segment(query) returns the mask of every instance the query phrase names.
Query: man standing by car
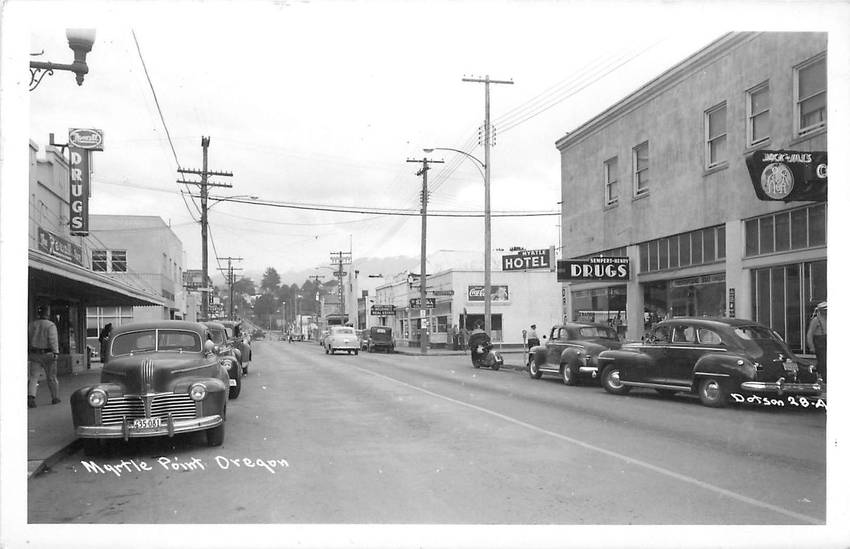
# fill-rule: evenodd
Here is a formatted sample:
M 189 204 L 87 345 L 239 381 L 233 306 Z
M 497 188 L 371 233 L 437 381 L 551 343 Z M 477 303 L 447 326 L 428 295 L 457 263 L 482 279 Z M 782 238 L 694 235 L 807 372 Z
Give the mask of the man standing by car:
M 807 343 L 810 350 L 814 350 L 817 362 L 817 369 L 825 384 L 827 380 L 827 345 L 826 341 L 827 309 L 827 302 L 821 302 L 817 306 L 807 332 Z
M 32 408 L 36 407 L 36 399 L 38 387 L 38 379 L 42 368 L 45 372 L 48 385 L 52 398 L 52 405 L 60 402 L 58 395 L 57 358 L 59 351 L 57 326 L 49 320 L 46 306 L 39 306 L 37 310 L 37 319 L 29 323 L 28 330 L 28 407 Z
M 540 340 L 536 331 L 536 324 L 530 324 L 530 330 L 527 335 L 527 345 L 529 349 L 540 344 Z

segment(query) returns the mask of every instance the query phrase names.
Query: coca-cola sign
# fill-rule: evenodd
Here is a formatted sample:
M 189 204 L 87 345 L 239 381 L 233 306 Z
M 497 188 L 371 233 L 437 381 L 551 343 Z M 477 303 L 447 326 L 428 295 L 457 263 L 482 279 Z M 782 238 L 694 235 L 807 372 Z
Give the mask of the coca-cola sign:
M 82 149 L 99 151 L 103 151 L 104 136 L 102 130 L 97 129 L 77 128 L 69 129 L 69 144 L 75 147 Z
M 505 302 L 509 301 L 509 289 L 507 285 L 491 285 L 491 301 L 496 301 Z M 468 301 L 485 301 L 485 287 L 482 285 L 468 285 Z

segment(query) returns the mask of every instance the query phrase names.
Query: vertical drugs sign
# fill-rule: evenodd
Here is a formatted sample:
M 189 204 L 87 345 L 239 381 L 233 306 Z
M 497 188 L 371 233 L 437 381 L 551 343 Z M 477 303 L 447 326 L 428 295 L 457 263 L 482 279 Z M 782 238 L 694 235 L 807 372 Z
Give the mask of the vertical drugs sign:
M 92 150 L 103 151 L 103 134 L 102 130 L 92 129 L 75 128 L 69 130 L 69 134 L 70 186 L 70 196 L 69 200 L 70 208 L 70 234 L 76 236 L 87 236 L 89 232 L 89 208 L 91 161 L 90 155 Z

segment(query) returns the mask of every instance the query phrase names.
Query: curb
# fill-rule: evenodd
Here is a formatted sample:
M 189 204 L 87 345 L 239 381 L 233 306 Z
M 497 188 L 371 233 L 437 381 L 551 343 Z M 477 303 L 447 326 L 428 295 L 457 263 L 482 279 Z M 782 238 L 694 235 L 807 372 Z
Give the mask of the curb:
M 27 479 L 29 480 L 41 474 L 69 455 L 75 453 L 79 448 L 81 444 L 78 438 L 72 441 L 42 460 L 28 460 L 28 472 Z

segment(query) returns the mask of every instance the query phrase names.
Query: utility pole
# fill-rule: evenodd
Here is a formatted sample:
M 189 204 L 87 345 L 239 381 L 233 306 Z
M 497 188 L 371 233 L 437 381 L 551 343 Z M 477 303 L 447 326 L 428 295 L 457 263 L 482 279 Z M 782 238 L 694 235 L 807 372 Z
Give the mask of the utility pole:
M 178 179 L 178 183 L 199 185 L 201 197 L 201 225 L 202 247 L 202 263 L 203 279 L 201 312 L 203 319 L 208 320 L 209 316 L 208 238 L 207 219 L 207 211 L 208 187 L 233 187 L 229 184 L 212 183 L 207 180 L 210 175 L 232 177 L 233 173 L 212 171 L 208 170 L 208 149 L 211 137 L 202 137 L 201 142 L 203 152 L 203 170 L 195 170 L 178 168 L 178 173 L 200 175 L 201 182 L 182 181 Z
M 421 242 L 420 277 L 420 348 L 421 354 L 427 354 L 428 342 L 428 330 L 426 326 L 427 313 L 426 284 L 426 257 L 427 217 L 428 190 L 427 183 L 427 173 L 429 169 L 429 163 L 443 163 L 443 161 L 431 160 L 423 158 L 420 160 L 412 159 L 408 159 L 407 162 L 422 162 L 422 167 L 415 175 L 422 175 L 422 180 L 421 201 L 422 205 L 421 210 L 422 217 Z
M 316 290 L 317 311 L 317 315 L 318 319 L 317 324 L 321 325 L 320 326 L 320 334 L 321 332 L 321 326 L 323 323 L 321 306 L 321 302 L 319 300 L 320 294 L 319 287 L 319 281 L 325 277 L 317 274 L 308 276 L 308 279 L 313 280 L 316 285 L 317 291 Z
M 490 156 L 491 136 L 490 113 L 490 84 L 513 84 L 513 81 L 493 80 L 488 75 L 483 78 L 463 78 L 463 82 L 476 82 L 485 84 L 485 113 L 484 136 L 485 158 L 484 162 L 485 174 L 485 277 L 484 285 L 485 301 L 485 331 L 489 335 L 491 331 L 491 303 L 492 299 L 491 290 L 491 228 L 490 205 L 490 171 L 491 167 Z
M 240 257 L 218 257 L 219 260 L 227 260 L 228 264 L 227 269 L 219 268 L 219 270 L 226 272 L 227 279 L 229 284 L 230 296 L 230 312 L 229 316 L 230 320 L 235 320 L 234 313 L 234 297 L 233 286 L 235 281 L 234 272 L 244 270 L 240 268 L 233 268 L 232 263 L 234 261 L 241 261 L 244 259 Z
M 339 267 L 335 275 L 338 279 L 338 295 L 340 306 L 340 310 L 342 321 L 345 322 L 345 309 L 343 279 L 344 274 L 343 265 L 347 264 L 351 264 L 352 260 L 351 252 L 337 251 L 339 252 L 331 252 L 331 263 L 334 263 Z

